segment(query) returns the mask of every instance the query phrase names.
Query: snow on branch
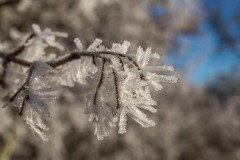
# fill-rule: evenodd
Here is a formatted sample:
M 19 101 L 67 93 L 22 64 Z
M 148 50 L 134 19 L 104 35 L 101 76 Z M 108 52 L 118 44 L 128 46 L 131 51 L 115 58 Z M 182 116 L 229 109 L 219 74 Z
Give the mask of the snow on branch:
M 100 141 L 109 135 L 110 127 L 118 126 L 118 131 L 121 135 L 126 132 L 127 119 L 131 118 L 143 127 L 150 127 L 155 125 L 155 122 L 147 117 L 143 110 L 154 113 L 158 110 L 154 106 L 158 105 L 152 98 L 150 88 L 151 85 L 157 92 L 162 89 L 162 82 L 176 83 L 178 79 L 174 76 L 160 75 L 161 71 L 174 71 L 173 66 L 149 66 L 150 59 L 160 59 L 159 55 L 151 52 L 150 48 L 144 49 L 139 47 L 135 55 L 127 53 L 130 46 L 130 42 L 126 41 L 121 44 L 114 42 L 111 48 L 107 48 L 101 44 L 103 40 L 97 39 L 85 50 L 78 38 L 74 39 L 77 49 L 60 57 L 53 53 L 55 56 L 45 53 L 46 47 L 54 47 L 60 50 L 64 49 L 62 45 L 56 41 L 56 37 L 66 37 L 67 34 L 46 29 L 42 31 L 38 25 L 33 24 L 33 33 L 26 41 L 21 50 L 15 52 L 15 54 L 5 53 L 0 51 L 0 59 L 9 63 L 15 67 L 22 67 L 22 73 L 26 78 L 22 82 L 18 82 L 22 87 L 14 88 L 15 92 L 6 106 L 16 106 L 19 110 L 19 114 L 25 121 L 32 131 L 41 137 L 45 141 L 49 140 L 45 133 L 48 129 L 46 122 L 52 118 L 48 110 L 48 105 L 56 99 L 58 88 L 56 85 L 74 87 L 77 83 L 87 85 L 87 78 L 95 77 L 96 88 L 88 96 L 85 113 L 89 115 L 89 121 L 93 122 L 95 126 L 95 134 Z M 5 65 L 1 62 L 5 72 L 10 72 Z M 4 73 L 5 78 L 1 79 L 6 83 L 8 73 Z M 28 67 L 28 71 L 23 70 Z

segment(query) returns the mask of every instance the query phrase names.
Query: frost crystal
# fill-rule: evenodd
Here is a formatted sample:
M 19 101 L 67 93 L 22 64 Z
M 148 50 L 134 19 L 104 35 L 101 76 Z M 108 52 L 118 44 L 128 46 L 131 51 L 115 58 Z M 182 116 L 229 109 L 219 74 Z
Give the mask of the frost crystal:
M 55 48 L 59 50 L 63 50 L 64 48 L 61 44 L 56 41 L 56 37 L 65 38 L 68 36 L 66 33 L 59 32 L 55 32 L 48 28 L 42 31 L 39 25 L 35 24 L 32 25 L 33 31 L 33 37 L 30 39 L 28 41 L 25 45 L 26 47 L 26 51 L 23 58 L 24 58 L 27 60 L 35 61 L 40 60 L 48 60 L 52 57 L 49 58 L 50 53 L 46 52 L 46 49 L 51 48 Z
M 98 50 L 98 46 L 101 46 L 99 45 L 103 42 L 102 41 L 101 39 L 95 39 L 93 43 L 88 47 L 87 51 L 97 51 Z
M 154 121 L 147 118 L 147 116 L 141 110 L 146 110 L 154 113 L 158 110 L 153 107 L 157 104 L 152 98 L 150 92 L 150 85 L 154 87 L 155 90 L 160 90 L 163 88 L 161 82 L 177 83 L 177 78 L 173 76 L 159 75 L 153 72 L 158 71 L 174 71 L 173 66 L 147 66 L 151 58 L 161 58 L 157 53 L 152 54 L 150 48 L 147 48 L 144 52 L 143 48 L 139 47 L 136 54 L 136 58 L 127 54 L 128 47 L 130 46 L 130 43 L 126 41 L 122 44 L 114 43 L 110 49 L 107 48 L 101 45 L 102 41 L 97 38 L 88 49 L 88 51 L 96 51 L 97 53 L 106 52 L 105 54 L 101 55 L 104 58 L 109 59 L 108 63 L 109 67 L 102 70 L 103 71 L 97 70 L 100 75 L 100 84 L 95 95 L 90 97 L 86 110 L 86 114 L 89 114 L 89 120 L 95 123 L 95 131 L 94 133 L 97 137 L 100 140 L 109 135 L 109 127 L 115 126 L 117 122 L 119 127 L 118 132 L 122 134 L 126 132 L 127 119 L 130 117 L 144 127 L 150 127 L 155 125 Z M 115 78 L 115 83 L 112 88 L 107 89 L 105 86 L 108 78 L 110 74 L 113 82 Z M 107 96 L 109 91 L 110 89 L 113 94 L 115 89 L 116 106 L 111 108 L 109 104 L 113 107 L 111 95 Z M 118 56 L 114 54 L 118 52 Z M 101 82 L 101 78 L 103 78 L 103 82 Z
M 149 120 L 146 116 L 140 109 L 141 108 L 147 110 L 151 112 L 156 112 L 156 109 L 151 106 L 156 105 L 156 103 L 151 97 L 150 93 L 149 88 L 147 85 L 148 83 L 144 80 L 142 80 L 137 70 L 133 68 L 128 68 L 126 64 L 124 67 L 124 71 L 122 75 L 124 79 L 120 87 L 120 99 L 122 100 L 121 107 L 123 108 L 122 111 L 120 118 L 119 126 L 119 133 L 123 133 L 126 129 L 125 129 L 123 124 L 126 123 L 127 114 L 129 116 L 144 127 L 148 127 L 153 126 L 156 124 L 151 120 Z M 122 116 L 123 119 L 121 119 Z
M 42 117 L 34 110 L 32 108 L 28 108 L 28 109 L 25 113 L 23 117 L 23 118 L 26 122 L 27 125 L 29 125 L 30 129 L 39 136 L 45 141 L 48 141 L 48 139 L 45 133 L 45 131 L 49 130 L 49 129 L 45 124 L 43 121 Z
M 86 78 L 89 77 L 94 74 L 98 71 L 97 67 L 93 64 L 92 65 L 92 60 L 88 58 L 82 58 L 82 59 L 74 61 L 71 62 L 62 66 L 57 74 L 59 74 L 60 77 L 57 78 L 60 80 L 60 84 L 66 86 L 70 86 L 70 87 L 74 86 L 75 83 L 86 84 Z M 93 43 L 93 44 L 89 46 L 88 50 L 92 50 L 92 51 L 96 50 L 96 48 L 101 42 L 101 40 L 96 39 Z M 74 41 L 79 51 L 82 51 L 83 49 L 81 41 L 77 38 L 73 40 Z
M 126 54 L 129 47 L 130 46 L 130 42 L 126 41 L 124 41 L 123 44 L 115 43 L 112 44 L 112 49 L 111 47 L 110 51 L 123 54 Z
M 55 94 L 56 88 L 49 86 L 41 80 L 42 76 L 48 72 L 51 68 L 49 65 L 43 62 L 35 62 L 30 68 L 28 72 L 28 77 L 26 82 L 20 89 L 18 93 L 11 103 L 8 104 L 8 106 L 14 106 L 19 108 L 19 114 L 25 121 L 32 131 L 38 135 L 45 141 L 49 140 L 48 139 L 44 132 L 50 129 L 46 126 L 45 122 L 51 118 L 50 114 L 48 111 L 48 103 L 53 102 L 56 98 Z
M 51 60 L 50 53 L 45 52 L 45 48 L 52 47 L 62 50 L 63 48 L 55 39 L 55 37 L 66 37 L 66 33 L 54 32 L 49 29 L 41 30 L 38 25 L 33 25 L 34 36 L 25 44 L 26 54 L 22 55 L 29 60 L 34 61 L 28 71 L 28 75 L 25 82 L 11 99 L 10 106 L 15 106 L 19 108 L 19 114 L 26 122 L 32 131 L 41 137 L 46 142 L 48 139 L 45 133 L 48 129 L 46 123 L 51 117 L 48 111 L 48 104 L 56 99 L 56 84 L 73 87 L 77 83 L 82 84 L 86 84 L 88 79 L 95 75 L 96 85 L 96 90 L 89 96 L 86 108 L 85 113 L 89 115 L 89 121 L 93 122 L 95 126 L 95 134 L 100 141 L 109 135 L 111 127 L 118 126 L 118 131 L 121 135 L 127 131 L 127 121 L 129 117 L 138 123 L 143 127 L 150 127 L 155 125 L 155 122 L 147 117 L 144 111 L 154 113 L 158 110 L 154 106 L 158 104 L 153 100 L 150 91 L 151 86 L 157 91 L 163 89 L 162 82 L 175 83 L 179 80 L 175 76 L 159 75 L 163 71 L 174 71 L 173 66 L 149 66 L 150 59 L 160 59 L 159 55 L 155 53 L 151 53 L 151 48 L 144 49 L 139 47 L 135 55 L 127 53 L 130 46 L 129 41 L 124 41 L 122 44 L 118 43 L 113 43 L 111 49 L 102 45 L 102 40 L 97 39 L 85 50 L 79 38 L 73 39 L 77 49 L 66 55 L 60 56 L 55 60 Z
M 57 77 L 59 80 L 61 85 L 73 87 L 75 83 L 83 84 L 86 84 L 86 79 L 87 77 L 91 77 L 91 75 L 96 73 L 98 69 L 97 68 L 97 67 L 92 64 L 92 60 L 88 58 L 82 58 L 81 60 L 77 60 L 69 63 L 61 67 L 59 73 L 58 72 L 59 76 Z
M 88 102 L 85 113 L 90 115 L 89 120 L 95 123 L 95 130 L 94 135 L 96 135 L 99 140 L 101 140 L 105 137 L 109 135 L 109 127 L 114 126 L 116 120 L 114 117 L 113 113 L 115 112 L 113 108 L 112 108 L 106 104 L 104 98 L 102 97 L 99 101 L 98 99 L 96 104 L 90 100 Z M 92 99 L 92 96 L 91 97 Z

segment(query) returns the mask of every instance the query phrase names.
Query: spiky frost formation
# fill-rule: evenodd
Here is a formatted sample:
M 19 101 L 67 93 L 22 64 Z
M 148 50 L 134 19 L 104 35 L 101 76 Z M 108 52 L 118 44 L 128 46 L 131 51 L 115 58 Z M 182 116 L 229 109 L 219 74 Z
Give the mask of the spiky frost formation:
M 143 127 L 150 127 L 155 125 L 155 122 L 147 117 L 141 110 L 145 110 L 154 113 L 158 110 L 154 106 L 158 104 L 152 98 L 150 91 L 150 85 L 157 91 L 163 88 L 161 82 L 177 83 L 177 78 L 173 76 L 162 75 L 158 74 L 162 71 L 172 71 L 175 69 L 171 66 L 149 66 L 150 59 L 160 59 L 159 55 L 155 53 L 151 53 L 151 47 L 144 50 L 140 46 L 137 50 L 136 54 L 127 54 L 130 44 L 127 40 L 122 43 L 113 43 L 111 48 L 107 48 L 101 44 L 103 40 L 96 39 L 85 51 L 81 42 L 78 38 L 74 39 L 77 49 L 63 56 L 51 56 L 45 52 L 45 48 L 52 47 L 62 50 L 64 48 L 56 41 L 56 37 L 66 37 L 67 34 L 59 32 L 54 32 L 49 29 L 41 30 L 39 26 L 34 24 L 33 27 L 33 36 L 29 38 L 23 48 L 24 52 L 16 55 L 23 59 L 27 59 L 32 62 L 28 66 L 32 64 L 29 68 L 25 83 L 18 89 L 16 93 L 11 99 L 8 105 L 19 107 L 19 115 L 24 119 L 31 129 L 45 141 L 49 140 L 45 133 L 48 129 L 45 122 L 51 118 L 48 108 L 48 104 L 56 99 L 56 85 L 74 87 L 77 83 L 82 84 L 86 84 L 88 80 L 95 74 L 94 79 L 96 88 L 88 97 L 88 101 L 85 113 L 89 115 L 89 120 L 95 124 L 95 134 L 100 141 L 109 135 L 110 127 L 118 126 L 118 131 L 121 135 L 127 131 L 126 127 L 128 118 L 131 118 Z M 21 70 L 22 74 L 25 75 L 24 69 Z M 19 85 L 19 82 L 13 82 L 15 83 Z M 11 78 L 14 80 L 17 78 Z
M 49 59 L 55 58 L 54 54 L 52 53 L 48 53 L 47 54 L 46 49 L 50 48 L 54 48 L 59 50 L 63 50 L 64 48 L 60 43 L 56 41 L 57 36 L 58 37 L 60 38 L 64 38 L 68 37 L 68 34 L 63 32 L 52 31 L 51 29 L 47 28 L 42 31 L 39 25 L 35 24 L 32 25 L 33 31 L 33 37 L 25 44 L 26 48 L 26 51 L 22 58 L 24 58 L 29 61 L 50 60 Z
M 82 58 L 68 63 L 63 66 L 59 67 L 60 68 L 57 74 L 60 76 L 58 78 L 61 85 L 73 87 L 75 83 L 83 84 L 86 84 L 86 78 L 91 75 L 96 73 L 98 71 L 97 67 L 93 64 L 91 58 L 84 58 L 84 57 Z M 83 50 L 83 48 L 80 40 L 76 38 L 74 41 L 77 47 L 78 52 Z M 95 40 L 92 45 L 89 46 L 88 51 L 91 51 L 93 47 L 94 49 L 96 44 L 96 46 L 97 46 L 99 42 L 97 41 L 99 40 Z
M 119 127 L 119 133 L 126 133 L 126 125 L 128 117 L 130 117 L 144 127 L 150 127 L 155 125 L 154 121 L 147 118 L 147 116 L 140 110 L 147 110 L 153 113 L 157 111 L 153 106 L 157 104 L 151 97 L 149 86 L 153 86 L 156 91 L 163 89 L 161 82 L 177 83 L 177 78 L 173 76 L 159 75 L 156 73 L 152 73 L 148 71 L 174 71 L 173 67 L 169 66 L 152 66 L 148 67 L 149 60 L 152 58 L 160 58 L 157 53 L 152 54 L 150 48 L 148 48 L 144 51 L 141 47 L 139 47 L 136 54 L 136 58 L 131 58 L 127 53 L 130 43 L 126 41 L 122 44 L 113 44 L 112 48 L 108 49 L 101 45 L 101 40 L 97 39 L 89 48 L 94 52 L 99 52 L 99 55 L 108 60 L 107 62 L 103 62 L 101 72 L 99 69 L 100 75 L 100 84 L 94 96 L 90 96 L 88 104 L 87 103 L 86 113 L 90 115 L 89 120 L 95 123 L 95 134 L 99 140 L 100 140 L 109 135 L 109 128 L 116 125 L 117 122 Z M 108 90 L 104 82 L 110 74 L 113 78 L 114 87 L 110 88 L 112 93 L 116 93 L 109 96 L 104 96 Z M 115 98 L 115 104 L 112 104 L 112 98 Z M 110 108 L 110 104 L 116 106 Z M 106 54 L 101 54 L 105 50 Z M 111 55 L 106 53 L 111 51 Z M 113 53 L 121 53 L 117 55 Z M 105 65 L 109 65 L 108 69 Z
M 28 80 L 23 85 L 9 104 L 5 105 L 6 106 L 10 106 L 17 107 L 19 110 L 19 115 L 24 119 L 26 123 L 32 131 L 42 138 L 44 141 L 48 141 L 48 139 L 45 133 L 48 129 L 49 129 L 45 123 L 47 121 L 52 118 L 48 110 L 48 104 L 56 100 L 56 88 L 51 85 L 50 87 L 42 78 L 43 75 L 50 70 L 51 70 L 51 66 L 43 62 L 36 62 L 32 64 L 33 65 L 29 68 L 28 72 L 30 72 L 27 78 Z

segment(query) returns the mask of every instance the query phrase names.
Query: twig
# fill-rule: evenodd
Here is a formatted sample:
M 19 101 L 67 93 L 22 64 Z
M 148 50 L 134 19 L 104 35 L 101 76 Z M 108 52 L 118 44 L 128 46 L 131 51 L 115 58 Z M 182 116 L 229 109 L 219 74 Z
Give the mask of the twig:
M 103 82 L 104 76 L 105 67 L 106 59 L 103 59 L 101 72 L 100 75 L 101 73 L 100 78 L 98 82 L 97 87 L 97 88 L 95 92 L 93 100 L 94 104 L 98 103 L 97 102 L 97 98 L 98 92 Z
M 118 84 L 117 73 L 113 67 L 112 70 L 114 78 L 115 89 L 116 95 L 116 101 L 117 103 L 116 108 L 119 109 L 120 107 L 120 101 L 119 97 L 120 99 Z

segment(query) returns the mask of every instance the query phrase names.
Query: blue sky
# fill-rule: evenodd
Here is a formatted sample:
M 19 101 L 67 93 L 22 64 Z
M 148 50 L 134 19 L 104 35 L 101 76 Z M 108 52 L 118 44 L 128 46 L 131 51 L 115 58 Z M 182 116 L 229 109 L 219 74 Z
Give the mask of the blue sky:
M 231 71 L 236 65 L 239 62 L 229 49 L 225 48 L 218 53 L 217 48 L 218 41 L 215 35 L 207 25 L 200 26 L 201 35 L 189 36 L 181 35 L 175 40 L 180 42 L 179 50 L 175 51 L 165 58 L 166 63 L 172 64 L 177 67 L 177 69 L 185 75 L 189 83 L 196 85 L 202 86 L 210 81 L 214 79 L 220 74 L 226 73 Z
M 237 72 L 236 67 L 240 61 L 239 59 L 237 59 L 233 52 L 235 51 L 228 48 L 225 44 L 221 44 L 221 49 L 218 49 L 220 40 L 213 27 L 209 22 L 208 17 L 204 17 L 203 21 L 200 24 L 199 28 L 199 32 L 195 35 L 179 35 L 175 40 L 173 45 L 178 45 L 177 49 L 172 50 L 170 55 L 165 58 L 165 62 L 176 66 L 179 71 L 184 75 L 189 83 L 199 86 L 203 86 L 209 82 L 217 78 L 218 75 L 230 72 L 235 68 Z M 232 21 L 233 14 L 239 9 L 240 3 L 236 0 L 206 0 L 205 6 L 209 9 L 218 10 L 222 16 L 223 23 L 226 23 L 228 26 L 227 31 L 232 34 L 234 38 L 239 38 L 240 32 L 239 24 L 234 24 L 234 21 Z

